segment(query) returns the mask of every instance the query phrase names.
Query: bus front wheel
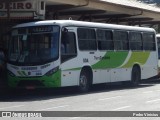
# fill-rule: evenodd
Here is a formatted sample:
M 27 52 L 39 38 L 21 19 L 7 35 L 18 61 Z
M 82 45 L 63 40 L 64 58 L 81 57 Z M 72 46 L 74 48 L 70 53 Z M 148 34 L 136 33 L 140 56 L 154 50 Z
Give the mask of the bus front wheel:
M 90 81 L 89 76 L 86 71 L 82 71 L 80 75 L 79 82 L 79 91 L 82 92 L 88 92 L 90 87 Z

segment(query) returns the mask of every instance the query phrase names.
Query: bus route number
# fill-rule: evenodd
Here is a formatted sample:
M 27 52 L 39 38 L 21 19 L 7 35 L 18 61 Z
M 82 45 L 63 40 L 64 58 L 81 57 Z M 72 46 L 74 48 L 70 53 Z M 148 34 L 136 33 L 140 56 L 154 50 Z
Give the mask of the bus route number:
M 89 62 L 88 58 L 83 58 L 83 62 L 85 63 Z

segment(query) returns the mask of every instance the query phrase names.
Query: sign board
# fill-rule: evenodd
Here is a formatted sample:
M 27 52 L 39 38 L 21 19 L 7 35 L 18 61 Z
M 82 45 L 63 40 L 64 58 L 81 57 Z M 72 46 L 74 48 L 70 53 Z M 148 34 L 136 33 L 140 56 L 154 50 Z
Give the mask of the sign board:
M 25 18 L 40 19 L 44 19 L 45 13 L 45 2 L 42 0 L 26 0 L 28 1 L 12 2 L 9 4 L 10 18 L 12 19 Z M 1 2 L 0 5 L 0 18 L 7 18 L 8 16 L 7 11 L 8 7 L 6 3 L 5 5 L 5 2 Z

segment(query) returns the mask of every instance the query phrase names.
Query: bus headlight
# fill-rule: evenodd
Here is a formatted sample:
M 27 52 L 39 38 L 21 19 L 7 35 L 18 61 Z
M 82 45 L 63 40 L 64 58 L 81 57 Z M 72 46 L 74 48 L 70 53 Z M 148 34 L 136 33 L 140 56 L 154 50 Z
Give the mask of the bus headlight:
M 52 69 L 45 74 L 45 75 L 49 76 L 55 73 L 59 70 L 59 67 L 56 67 Z

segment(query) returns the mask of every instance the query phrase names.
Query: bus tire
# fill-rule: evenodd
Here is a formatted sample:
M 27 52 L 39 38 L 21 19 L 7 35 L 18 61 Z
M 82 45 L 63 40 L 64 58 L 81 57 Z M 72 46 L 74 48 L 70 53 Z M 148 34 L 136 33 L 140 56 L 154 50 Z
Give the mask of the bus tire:
M 90 77 L 88 70 L 82 70 L 80 74 L 79 81 L 79 91 L 85 93 L 83 92 L 88 92 L 91 86 L 91 82 Z
M 138 66 L 134 66 L 132 69 L 131 78 L 131 82 L 132 86 L 137 86 L 139 83 L 141 79 L 141 74 L 140 67 Z

